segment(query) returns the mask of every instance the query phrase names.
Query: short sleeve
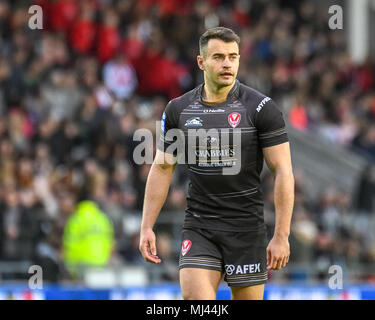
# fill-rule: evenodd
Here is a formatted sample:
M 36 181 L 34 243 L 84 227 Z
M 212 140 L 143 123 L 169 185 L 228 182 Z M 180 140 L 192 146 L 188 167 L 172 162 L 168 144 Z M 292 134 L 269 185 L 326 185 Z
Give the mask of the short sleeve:
M 277 106 L 272 100 L 268 98 L 268 100 L 263 106 L 260 104 L 255 112 L 255 125 L 258 132 L 258 136 L 261 148 L 269 147 L 275 145 L 283 143 L 289 141 L 288 138 L 282 112 L 281 112 Z
M 177 124 L 176 115 L 176 111 L 174 107 L 173 109 L 173 104 L 171 100 L 167 105 L 163 113 L 161 121 L 161 130 L 159 139 L 157 144 L 157 148 L 162 151 L 164 152 L 168 152 L 168 147 L 176 140 L 167 132 L 173 129 L 177 129 L 178 125 Z

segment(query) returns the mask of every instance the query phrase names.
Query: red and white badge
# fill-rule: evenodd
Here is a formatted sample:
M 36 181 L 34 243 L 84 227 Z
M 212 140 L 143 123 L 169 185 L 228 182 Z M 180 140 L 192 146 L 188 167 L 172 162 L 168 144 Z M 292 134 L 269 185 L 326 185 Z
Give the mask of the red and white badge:
M 232 112 L 228 117 L 228 121 L 231 126 L 231 127 L 235 128 L 240 122 L 241 118 L 241 114 L 237 112 Z
M 185 255 L 190 249 L 192 245 L 192 242 L 189 240 L 185 240 L 182 242 L 182 246 L 181 250 L 182 256 L 186 256 Z

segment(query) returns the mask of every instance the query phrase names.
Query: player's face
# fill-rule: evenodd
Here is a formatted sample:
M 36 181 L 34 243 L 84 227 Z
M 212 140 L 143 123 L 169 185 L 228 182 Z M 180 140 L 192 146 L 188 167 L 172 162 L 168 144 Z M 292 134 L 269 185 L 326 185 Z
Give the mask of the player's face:
M 213 84 L 219 87 L 223 87 L 232 85 L 236 78 L 239 66 L 239 57 L 240 59 L 238 44 L 235 42 L 227 42 L 217 39 L 211 39 L 208 41 L 204 56 L 198 56 L 198 65 L 205 73 L 205 78 Z

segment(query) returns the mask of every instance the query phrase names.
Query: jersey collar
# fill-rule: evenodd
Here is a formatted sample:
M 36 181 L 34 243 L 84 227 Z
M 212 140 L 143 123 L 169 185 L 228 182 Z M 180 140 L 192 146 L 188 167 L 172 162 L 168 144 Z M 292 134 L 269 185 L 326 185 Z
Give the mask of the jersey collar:
M 230 101 L 234 99 L 238 99 L 240 83 L 238 79 L 236 79 L 234 85 L 228 94 L 226 102 Z M 196 92 L 195 100 L 199 101 L 200 103 L 204 103 L 204 102 L 202 98 L 202 93 L 204 85 L 204 83 L 203 83 L 199 85 Z

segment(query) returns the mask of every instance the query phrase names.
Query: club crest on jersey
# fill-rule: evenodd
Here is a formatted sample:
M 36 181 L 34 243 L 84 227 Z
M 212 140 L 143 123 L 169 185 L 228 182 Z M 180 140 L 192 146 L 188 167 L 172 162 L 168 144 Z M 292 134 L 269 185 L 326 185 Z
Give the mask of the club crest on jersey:
M 185 126 L 190 127 L 199 127 L 203 125 L 202 122 L 204 121 L 199 117 L 193 117 L 186 120 Z
M 192 245 L 192 242 L 189 240 L 185 240 L 182 242 L 182 246 L 181 250 L 182 256 L 185 256 L 186 254 L 190 249 Z
M 232 112 L 228 117 L 228 121 L 231 127 L 233 128 L 237 127 L 237 126 L 240 122 L 241 118 L 241 114 L 237 112 Z

